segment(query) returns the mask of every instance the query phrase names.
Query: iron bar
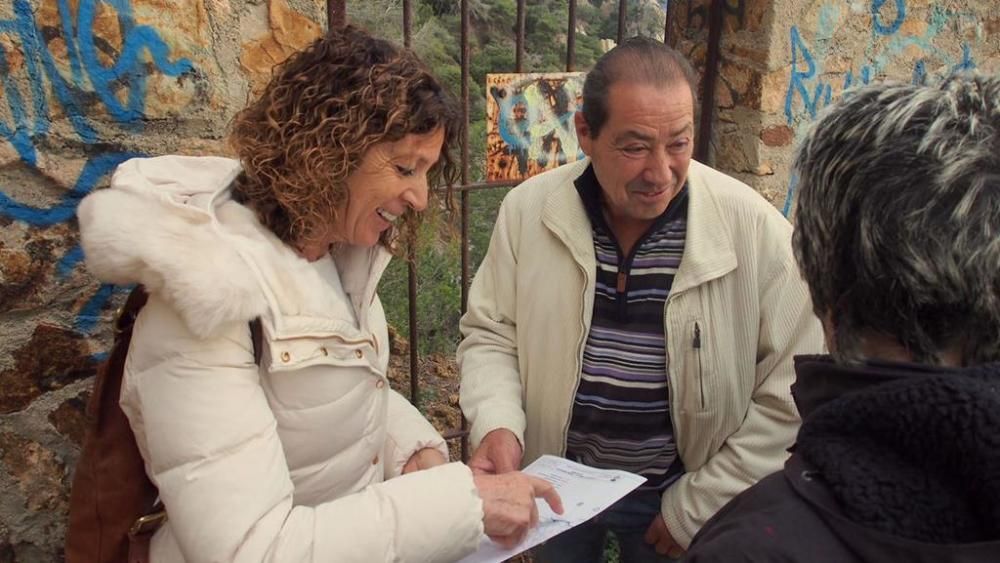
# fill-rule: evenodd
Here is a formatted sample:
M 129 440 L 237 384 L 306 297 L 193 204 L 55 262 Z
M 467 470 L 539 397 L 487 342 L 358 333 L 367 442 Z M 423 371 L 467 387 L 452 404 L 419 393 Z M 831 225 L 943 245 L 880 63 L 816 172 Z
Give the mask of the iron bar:
M 469 86 L 470 76 L 469 19 L 468 0 L 461 0 L 461 90 L 463 121 L 461 140 L 461 186 L 469 184 L 469 141 L 470 111 Z M 468 260 L 468 200 L 467 191 L 463 190 L 461 194 L 461 235 L 462 239 L 461 281 L 462 285 L 461 298 L 461 312 L 465 312 L 467 304 L 468 274 L 469 267 Z
M 674 5 L 674 1 L 668 1 L 666 6 L 664 20 L 664 35 L 663 42 L 667 45 L 673 47 L 673 42 L 671 26 L 671 12 Z
M 414 406 L 419 408 L 420 397 L 419 388 L 419 331 L 417 310 L 418 306 L 417 293 L 417 254 L 416 247 L 417 241 L 416 236 L 407 250 L 408 307 L 409 319 L 408 333 L 409 343 L 409 367 L 410 401 Z M 404 44 L 405 48 L 411 48 L 411 41 L 412 13 L 411 0 L 403 0 L 403 30 Z
M 577 0 L 569 0 L 568 9 L 567 53 L 566 54 L 566 72 L 573 72 L 575 65 L 575 45 L 576 23 L 576 10 Z
M 417 306 L 417 254 L 415 246 L 417 242 L 415 238 L 412 245 L 407 250 L 409 325 L 409 367 L 410 389 L 410 401 L 414 406 L 419 408 L 419 363 L 418 350 L 419 340 Z
M 470 79 L 470 56 L 469 33 L 470 24 L 468 0 L 461 0 L 461 80 L 463 123 L 461 139 L 461 184 L 464 186 L 469 184 L 469 137 L 470 115 L 469 85 Z M 463 315 L 467 308 L 468 299 L 470 259 L 469 252 L 469 191 L 464 189 L 461 193 L 461 311 Z M 464 435 L 461 441 L 461 457 L 463 461 L 468 460 L 468 436 Z M 467 428 L 467 423 L 463 414 L 461 428 L 464 432 Z
M 327 11 L 328 29 L 340 28 L 345 26 L 347 21 L 346 4 L 346 0 L 327 0 Z
M 411 30 L 412 26 L 412 9 L 411 0 L 403 0 L 403 28 L 404 46 L 407 48 L 412 48 L 412 34 Z
M 713 130 L 713 122 L 716 103 L 715 96 L 721 47 L 721 37 L 723 22 L 724 0 L 712 0 L 710 9 L 709 22 L 708 48 L 701 101 L 701 114 L 696 146 L 695 157 L 698 161 L 708 164 L 709 155 Z
M 526 10 L 525 0 L 517 0 L 516 41 L 515 72 L 519 73 L 523 72 L 523 66 L 525 51 Z
M 466 191 L 477 191 L 489 189 L 514 187 L 523 181 L 522 179 L 517 179 L 513 180 L 497 180 L 471 183 L 453 187 L 453 191 L 463 192 Z M 434 189 L 441 191 L 446 190 L 446 187 L 442 186 Z
M 471 183 L 464 185 L 456 185 L 451 188 L 452 191 L 460 193 L 464 191 L 478 191 L 497 188 L 508 188 L 516 186 L 524 180 L 522 179 L 516 179 L 514 180 L 496 180 Z M 444 194 L 449 188 L 443 185 L 432 188 L 434 192 L 440 194 Z
M 617 40 L 617 44 L 621 44 L 625 38 L 626 29 L 627 1 L 625 0 L 619 0 L 618 21 Z

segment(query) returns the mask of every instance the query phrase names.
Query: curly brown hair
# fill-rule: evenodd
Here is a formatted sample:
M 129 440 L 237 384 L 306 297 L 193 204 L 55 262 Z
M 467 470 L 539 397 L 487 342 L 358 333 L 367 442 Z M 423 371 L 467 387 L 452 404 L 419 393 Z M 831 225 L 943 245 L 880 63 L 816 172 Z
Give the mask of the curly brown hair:
M 445 136 L 441 157 L 428 174 L 428 186 L 447 185 L 446 202 L 450 203 L 450 190 L 459 172 L 451 151 L 459 137 L 460 119 L 454 100 L 413 52 L 377 38 L 352 25 L 333 30 L 277 66 L 260 96 L 235 116 L 228 141 L 239 157 L 244 170 L 233 185 L 233 198 L 253 209 L 262 223 L 288 244 L 308 244 L 318 226 L 336 220 L 348 197 L 345 180 L 358 168 L 365 153 L 376 143 L 397 141 L 409 134 L 427 134 L 442 126 Z M 420 215 L 409 211 L 398 228 L 384 233 L 381 242 L 391 248 L 395 239 L 405 245 L 414 241 Z

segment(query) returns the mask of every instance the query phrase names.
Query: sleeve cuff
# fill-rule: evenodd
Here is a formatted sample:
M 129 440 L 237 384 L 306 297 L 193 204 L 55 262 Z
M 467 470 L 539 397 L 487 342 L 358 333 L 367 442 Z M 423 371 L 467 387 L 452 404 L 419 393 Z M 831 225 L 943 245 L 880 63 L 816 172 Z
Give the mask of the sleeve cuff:
M 675 541 L 686 551 L 698 530 L 689 515 L 685 514 L 680 502 L 682 496 L 680 488 L 685 487 L 683 475 L 677 482 L 663 493 L 661 501 L 661 513 L 668 530 Z
M 521 446 L 523 452 L 524 446 L 525 414 L 518 409 L 516 412 L 495 411 L 491 412 L 482 412 L 473 423 L 470 432 L 470 443 L 473 449 L 477 447 L 485 436 L 491 431 L 499 429 L 505 429 L 510 431 L 514 434 Z
M 388 425 L 385 443 L 383 447 L 384 475 L 387 480 L 400 475 L 405 464 L 414 453 L 425 448 L 433 448 L 442 453 L 445 459 L 450 459 L 446 442 L 429 422 L 403 397 L 394 393 L 389 398 L 389 406 L 387 415 Z

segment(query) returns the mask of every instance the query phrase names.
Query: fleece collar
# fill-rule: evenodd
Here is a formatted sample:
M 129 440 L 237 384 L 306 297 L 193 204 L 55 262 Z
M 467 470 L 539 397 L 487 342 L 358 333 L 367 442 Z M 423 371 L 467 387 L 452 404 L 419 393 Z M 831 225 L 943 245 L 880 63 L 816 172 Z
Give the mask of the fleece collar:
M 962 369 L 946 369 L 913 364 L 881 362 L 844 366 L 821 357 L 797 359 L 796 401 L 803 409 L 803 422 L 794 450 L 808 466 L 814 468 L 847 518 L 854 523 L 897 537 L 942 544 L 994 541 L 1000 539 L 1000 365 L 994 364 Z

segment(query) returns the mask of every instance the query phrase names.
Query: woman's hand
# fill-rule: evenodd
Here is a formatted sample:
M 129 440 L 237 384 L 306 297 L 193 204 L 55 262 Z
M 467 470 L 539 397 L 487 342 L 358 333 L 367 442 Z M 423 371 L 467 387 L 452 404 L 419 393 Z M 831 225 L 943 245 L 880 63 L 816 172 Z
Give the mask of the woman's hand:
M 426 469 L 447 463 L 447 459 L 442 455 L 440 451 L 435 448 L 424 448 L 414 453 L 408 460 L 404 466 L 402 472 L 404 475 L 412 472 Z
M 516 471 L 497 475 L 480 474 L 474 476 L 474 481 L 483 502 L 484 521 L 484 531 L 489 538 L 507 549 L 513 547 L 522 541 L 529 530 L 537 524 L 538 514 L 535 497 L 543 498 L 556 514 L 563 514 L 562 500 L 551 484 L 545 480 Z

